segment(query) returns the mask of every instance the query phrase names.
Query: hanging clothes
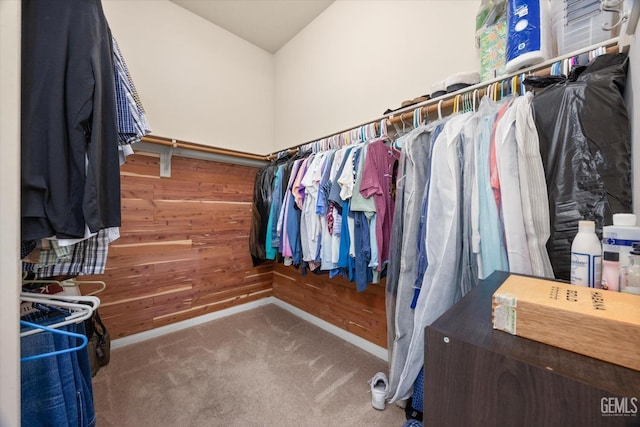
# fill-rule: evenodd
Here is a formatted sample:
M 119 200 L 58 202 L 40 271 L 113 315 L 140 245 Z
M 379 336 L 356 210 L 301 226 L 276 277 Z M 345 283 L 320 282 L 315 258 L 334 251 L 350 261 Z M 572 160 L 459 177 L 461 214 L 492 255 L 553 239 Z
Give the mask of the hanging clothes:
M 115 37 L 112 36 L 114 69 L 116 104 L 117 110 L 118 144 L 119 163 L 122 165 L 126 162 L 126 157 L 134 153 L 131 145 L 140 141 L 142 137 L 150 133 L 151 131 L 139 96 Z
M 108 26 L 99 0 L 81 1 L 70 0 L 60 4 L 39 0 L 28 0 L 23 3 L 21 180 L 22 188 L 22 246 L 32 248 L 23 254 L 22 269 L 42 278 L 58 275 L 74 276 L 104 273 L 109 244 L 119 237 L 120 211 L 120 166 L 127 155 L 134 153 L 129 145 L 150 132 L 145 113 L 123 57 Z
M 495 140 L 496 166 L 498 171 L 500 184 L 500 193 L 505 244 L 509 269 L 512 273 L 532 275 L 531 262 L 523 218 L 521 189 L 519 175 L 517 144 L 515 137 L 515 122 L 517 110 L 513 107 L 507 108 L 502 118 L 496 125 Z M 516 102 L 510 98 L 509 102 Z
M 473 235 L 473 223 L 475 222 L 472 216 L 474 201 L 474 194 L 477 194 L 476 165 L 476 155 L 477 153 L 475 141 L 479 120 L 478 114 L 474 114 L 467 122 L 461 134 L 462 155 L 461 186 L 462 193 L 460 197 L 462 201 L 462 257 L 461 261 L 462 267 L 462 274 L 460 284 L 460 294 L 465 295 L 478 284 L 479 277 L 478 258 L 474 252 Z
M 379 260 L 377 270 L 382 271 L 388 261 L 389 253 L 389 243 L 395 207 L 395 201 L 392 195 L 392 185 L 395 185 L 395 172 L 397 172 L 397 163 L 399 159 L 399 153 L 382 140 L 377 140 L 368 145 L 360 191 L 364 197 L 373 197 L 376 209 L 376 223 L 375 234 Z
M 459 285 L 462 275 L 462 246 L 461 242 L 462 228 L 462 209 L 460 172 L 462 167 L 462 151 L 461 134 L 467 122 L 473 117 L 473 113 L 464 113 L 453 117 L 446 122 L 442 131 L 433 144 L 429 185 L 429 201 L 426 217 L 426 232 L 424 238 L 427 251 L 427 266 L 414 313 L 414 324 L 404 366 L 400 375 L 399 382 L 391 401 L 407 399 L 411 394 L 414 383 L 423 365 L 424 351 L 424 329 L 461 298 Z
M 515 135 L 518 151 L 518 166 L 523 219 L 530 258 L 532 274 L 539 277 L 555 278 L 546 245 L 550 235 L 549 203 L 543 163 L 540 153 L 538 134 L 535 127 L 532 105 L 533 93 L 529 92 L 524 95 L 515 99 L 512 106 L 516 109 Z
M 32 254 L 22 262 L 22 270 L 26 272 L 33 272 L 36 279 L 43 279 L 56 276 L 63 276 L 74 277 L 80 275 L 90 275 L 103 274 L 106 266 L 109 244 L 119 237 L 119 228 L 115 227 L 101 230 L 93 236 L 66 247 L 53 246 L 49 249 L 42 249 L 36 252 L 38 256 L 37 262 L 30 259 L 36 254 Z
M 272 164 L 260 168 L 255 176 L 252 210 L 252 219 L 249 240 L 249 246 L 253 264 L 255 266 L 259 265 L 267 259 L 266 249 L 265 248 L 268 222 L 272 199 L 273 183 L 277 166 Z
M 594 220 L 599 231 L 606 224 L 611 224 L 613 213 L 630 212 L 632 205 L 630 123 L 623 96 L 628 65 L 627 55 L 617 53 L 603 55 L 593 59 L 575 81 L 568 81 L 548 87 L 533 99 L 535 121 L 540 140 L 540 150 L 545 171 L 550 210 L 551 225 L 550 236 L 547 247 L 556 278 L 570 280 L 570 250 L 579 220 Z
M 319 190 L 319 186 L 322 176 L 322 168 L 328 153 L 319 153 L 313 157 L 307 171 L 301 182 L 304 187 L 305 193 L 301 217 L 300 231 L 302 250 L 302 260 L 308 263 L 315 263 L 319 244 L 321 225 L 320 217 L 317 213 L 317 207 Z
M 491 151 L 496 121 L 500 109 L 499 105 L 485 97 L 482 101 L 478 112 L 479 116 L 477 143 L 476 168 L 478 211 L 471 214 L 479 218 L 476 223 L 478 227 L 474 232 L 478 244 L 476 248 L 478 252 L 480 278 L 484 279 L 494 271 L 508 271 L 509 267 L 507 258 L 502 224 L 491 178 Z
M 426 191 L 429 173 L 431 168 L 431 140 L 433 125 L 419 127 L 396 141 L 397 145 L 402 147 L 396 187 L 396 208 L 390 247 L 392 255 L 389 263 L 386 286 L 386 299 L 388 326 L 389 372 L 389 390 L 395 390 L 399 382 L 413 329 L 413 316 L 406 315 L 414 296 L 414 286 L 417 275 L 416 254 L 418 243 L 420 216 L 420 207 Z
M 83 350 L 75 351 L 44 358 L 23 362 L 20 367 L 21 383 L 21 427 L 38 427 L 47 425 L 64 426 L 94 426 L 96 419 L 95 414 L 89 357 L 85 346 Z M 21 357 L 31 356 L 35 354 L 66 350 L 75 347 L 77 339 L 47 332 L 42 332 L 20 338 Z M 48 325 L 64 320 L 63 314 L 53 317 L 35 313 L 22 318 L 33 323 Z M 84 323 L 79 323 L 59 327 L 61 330 L 85 335 Z M 23 326 L 23 330 L 29 329 Z
M 25 0 L 22 5 L 22 122 L 21 126 L 22 240 L 36 240 L 54 235 L 61 238 L 84 237 L 86 225 L 93 233 L 103 228 L 120 226 L 120 180 L 117 141 L 117 128 L 112 45 L 112 37 L 99 0 L 71 0 L 63 2 L 52 2 L 45 0 Z
M 282 164 L 277 166 L 274 178 L 271 198 L 272 202 L 270 207 L 266 233 L 265 252 L 265 258 L 269 260 L 275 260 L 277 253 L 277 248 L 279 244 L 277 233 L 277 218 L 279 214 L 282 202 L 282 178 L 284 167 Z

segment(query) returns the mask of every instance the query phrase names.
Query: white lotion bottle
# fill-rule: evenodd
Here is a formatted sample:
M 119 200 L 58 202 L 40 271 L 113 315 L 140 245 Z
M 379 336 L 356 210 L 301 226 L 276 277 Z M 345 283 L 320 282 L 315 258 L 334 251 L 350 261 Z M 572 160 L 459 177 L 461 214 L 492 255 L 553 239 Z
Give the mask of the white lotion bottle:
M 579 227 L 578 232 L 572 243 L 571 250 L 571 283 L 576 285 L 589 287 L 593 288 L 600 287 L 602 263 L 602 246 L 600 241 L 595 233 L 595 221 L 579 221 Z

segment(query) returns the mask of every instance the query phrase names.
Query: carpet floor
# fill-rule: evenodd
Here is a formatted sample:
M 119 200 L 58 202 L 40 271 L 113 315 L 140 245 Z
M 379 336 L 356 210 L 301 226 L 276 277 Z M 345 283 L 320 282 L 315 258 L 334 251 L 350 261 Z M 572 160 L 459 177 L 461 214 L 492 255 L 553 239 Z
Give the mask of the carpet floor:
M 101 368 L 93 380 L 97 427 L 196 426 L 402 426 L 405 421 L 404 410 L 393 404 L 380 411 L 372 408 L 369 380 L 378 371 L 387 372 L 387 363 L 275 305 L 261 307 L 135 344 L 112 350 L 110 364 Z

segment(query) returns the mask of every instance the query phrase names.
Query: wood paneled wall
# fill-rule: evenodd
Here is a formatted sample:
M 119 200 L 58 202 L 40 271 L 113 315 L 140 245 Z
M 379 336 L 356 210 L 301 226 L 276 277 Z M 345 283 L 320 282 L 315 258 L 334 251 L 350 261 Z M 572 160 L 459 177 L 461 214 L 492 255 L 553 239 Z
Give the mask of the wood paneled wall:
M 295 268 L 269 262 L 253 268 L 248 246 L 254 183 L 257 168 L 173 156 L 172 161 L 172 177 L 161 179 L 159 154 L 136 152 L 121 169 L 122 216 L 121 237 L 110 245 L 105 274 L 83 279 L 104 280 L 108 287 L 101 295 L 100 313 L 113 339 L 141 332 L 272 295 L 298 308 L 378 345 L 386 348 L 385 284 L 372 285 L 364 292 L 356 292 L 355 284 L 338 277 L 329 279 L 327 274 L 302 276 Z
M 382 347 L 387 348 L 385 294 L 385 279 L 379 284 L 370 284 L 365 292 L 357 292 L 355 283 L 351 283 L 341 277 L 329 278 L 327 274 L 317 275 L 312 273 L 302 276 L 300 271 L 282 264 L 275 264 L 273 270 L 273 295 L 278 298 L 302 310 Z
M 159 155 L 141 152 L 128 157 L 121 170 L 122 216 L 121 237 L 110 245 L 105 275 L 86 277 L 107 282 L 107 289 L 99 295 L 101 300 L 100 314 L 113 338 L 119 338 L 272 295 L 272 267 L 270 263 L 253 268 L 248 246 L 254 182 L 256 168 L 174 156 L 172 160 L 172 177 L 160 178 Z

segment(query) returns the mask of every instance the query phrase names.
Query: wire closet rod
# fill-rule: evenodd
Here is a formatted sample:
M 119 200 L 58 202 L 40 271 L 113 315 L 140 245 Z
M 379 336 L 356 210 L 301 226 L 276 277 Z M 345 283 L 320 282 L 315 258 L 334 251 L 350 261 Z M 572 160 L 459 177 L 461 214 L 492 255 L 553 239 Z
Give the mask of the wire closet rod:
M 265 159 L 270 160 L 277 158 L 278 154 L 287 151 L 291 154 L 295 153 L 300 147 L 357 129 L 361 127 L 373 124 L 377 127 L 382 120 L 386 120 L 388 125 L 392 125 L 413 120 L 415 110 L 419 108 L 422 117 L 428 117 L 429 113 L 435 113 L 439 110 L 452 110 L 457 96 L 478 91 L 479 98 L 484 95 L 487 87 L 492 84 L 510 80 L 514 77 L 524 74 L 528 76 L 550 76 L 551 67 L 554 63 L 589 52 L 598 48 L 605 47 L 608 54 L 623 50 L 623 46 L 620 44 L 621 38 L 617 37 L 606 41 L 586 47 L 564 55 L 558 56 L 546 62 L 522 69 L 516 72 L 493 79 L 432 99 L 411 105 L 380 117 L 360 124 L 341 131 L 337 132 L 269 154 Z

